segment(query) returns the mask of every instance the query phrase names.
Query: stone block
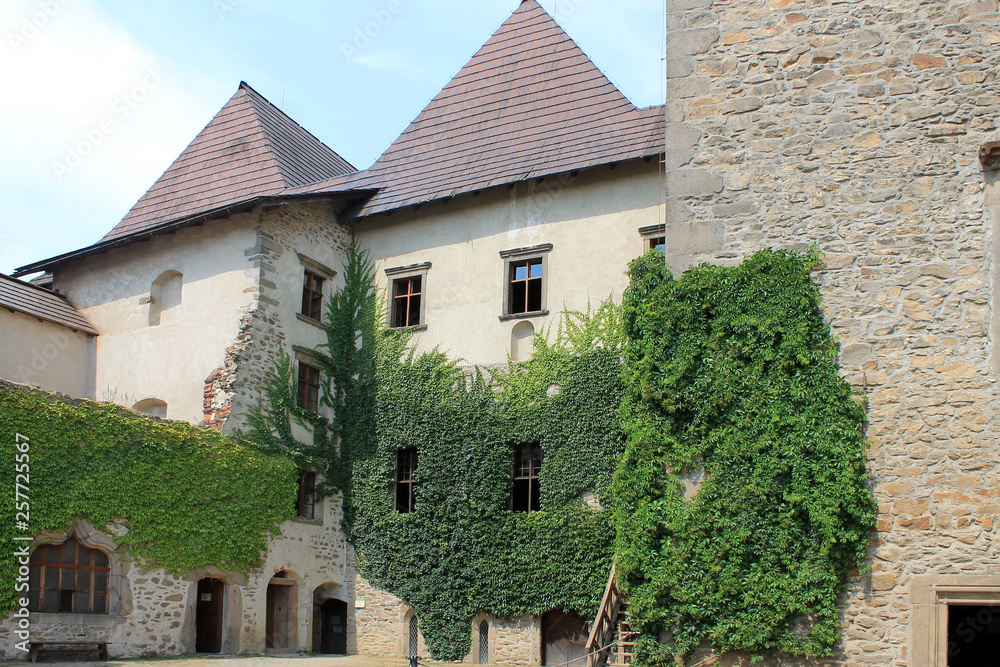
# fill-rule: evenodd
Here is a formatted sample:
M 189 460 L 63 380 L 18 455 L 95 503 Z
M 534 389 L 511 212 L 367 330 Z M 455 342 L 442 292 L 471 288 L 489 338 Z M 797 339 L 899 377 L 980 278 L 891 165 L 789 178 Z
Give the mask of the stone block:
M 668 58 L 676 58 L 697 55 L 705 53 L 718 41 L 720 31 L 716 28 L 701 28 L 678 31 L 671 33 L 668 39 Z
M 668 196 L 675 197 L 699 196 L 716 194 L 722 191 L 724 184 L 723 178 L 714 174 L 706 169 L 686 168 L 667 172 L 667 190 Z

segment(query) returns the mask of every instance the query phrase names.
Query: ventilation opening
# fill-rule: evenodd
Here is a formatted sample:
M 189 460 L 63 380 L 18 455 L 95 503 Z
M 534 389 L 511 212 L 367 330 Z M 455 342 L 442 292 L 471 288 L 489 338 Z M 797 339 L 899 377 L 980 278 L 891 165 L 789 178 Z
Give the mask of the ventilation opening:
M 155 399 L 146 399 L 134 405 L 133 409 L 137 412 L 151 416 L 161 418 L 166 418 L 167 414 L 167 403 L 161 400 Z

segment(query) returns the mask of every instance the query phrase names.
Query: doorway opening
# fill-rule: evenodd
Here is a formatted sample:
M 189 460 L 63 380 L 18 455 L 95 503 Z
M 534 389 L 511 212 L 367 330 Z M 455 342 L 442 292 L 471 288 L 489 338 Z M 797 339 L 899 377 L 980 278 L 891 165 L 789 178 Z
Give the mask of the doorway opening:
M 206 578 L 199 581 L 197 587 L 196 618 L 196 653 L 222 653 L 222 645 L 224 621 L 224 594 L 225 586 L 223 581 L 219 579 Z
M 318 617 L 314 621 L 320 630 L 320 653 L 330 655 L 347 655 L 347 615 L 348 607 L 346 602 L 336 599 L 327 599 L 319 605 Z
M 297 603 L 296 596 L 297 589 L 295 581 L 287 578 L 287 573 L 279 572 L 268 585 L 266 595 L 266 612 L 265 645 L 267 649 L 280 650 L 293 650 L 297 648 L 295 640 L 296 634 L 296 627 L 295 608 Z
M 1000 606 L 948 605 L 948 667 L 975 667 L 992 663 L 1000 651 Z
M 589 635 L 586 622 L 577 614 L 560 611 L 551 611 L 543 616 L 542 623 L 542 665 L 556 665 L 570 667 L 587 667 L 586 646 Z

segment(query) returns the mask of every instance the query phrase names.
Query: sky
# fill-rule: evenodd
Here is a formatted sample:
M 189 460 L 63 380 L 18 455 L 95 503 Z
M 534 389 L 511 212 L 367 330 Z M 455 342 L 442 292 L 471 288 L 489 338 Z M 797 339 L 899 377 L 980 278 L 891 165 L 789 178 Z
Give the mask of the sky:
M 0 273 L 9 274 L 17 267 L 91 245 L 109 231 L 168 167 L 245 81 L 359 169 L 368 167 L 506 19 L 521 0 L 1 0 L 0 15 Z M 539 0 L 624 94 L 640 107 L 661 104 L 664 96 L 662 67 L 664 0 Z

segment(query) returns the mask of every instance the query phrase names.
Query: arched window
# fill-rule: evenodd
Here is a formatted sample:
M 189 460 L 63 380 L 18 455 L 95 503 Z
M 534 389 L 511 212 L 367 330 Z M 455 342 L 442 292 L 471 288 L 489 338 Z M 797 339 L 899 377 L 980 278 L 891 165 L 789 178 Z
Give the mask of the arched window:
M 149 297 L 149 326 L 157 326 L 161 324 L 163 314 L 181 304 L 182 296 L 183 274 L 172 270 L 161 274 L 152 284 Z
M 489 625 L 488 621 L 484 620 L 480 623 L 479 630 L 479 664 L 485 665 L 489 663 Z
M 416 616 L 412 616 L 409 621 L 408 652 L 408 657 L 417 655 L 419 650 L 419 635 L 418 622 Z
M 157 399 L 147 399 L 133 405 L 133 409 L 137 412 L 151 416 L 162 418 L 166 419 L 168 405 L 164 401 Z
M 35 612 L 54 613 L 109 614 L 109 597 L 108 590 L 110 567 L 107 555 L 97 550 L 84 547 L 74 538 L 69 538 L 63 544 L 38 546 L 29 559 L 29 610 Z

